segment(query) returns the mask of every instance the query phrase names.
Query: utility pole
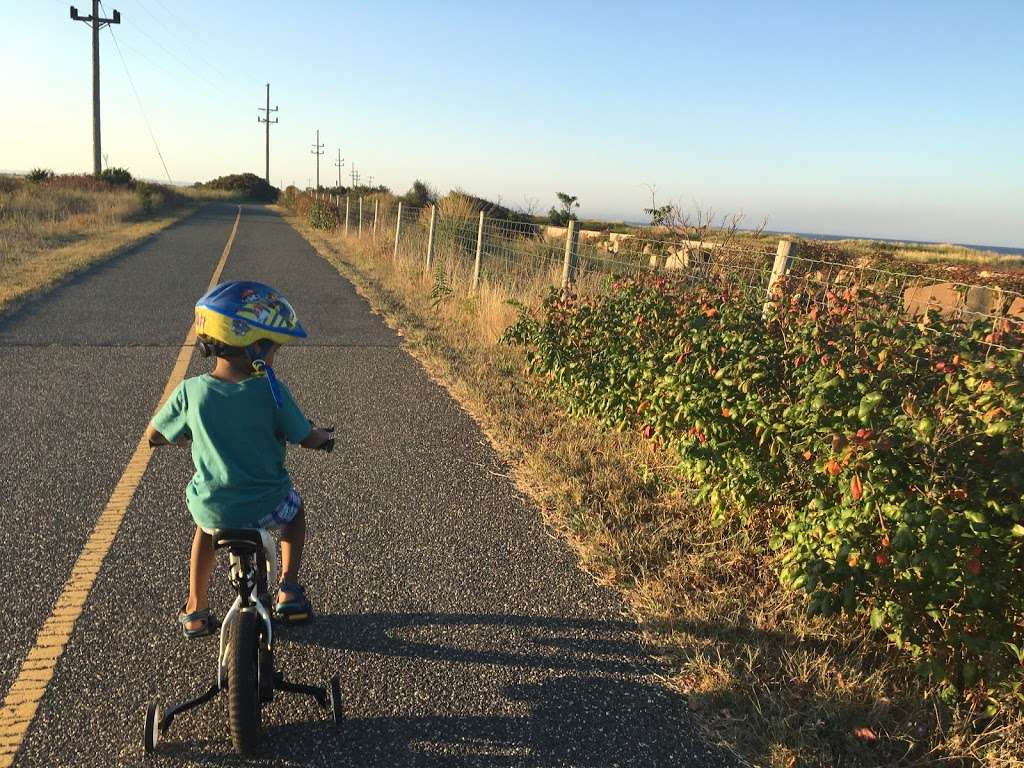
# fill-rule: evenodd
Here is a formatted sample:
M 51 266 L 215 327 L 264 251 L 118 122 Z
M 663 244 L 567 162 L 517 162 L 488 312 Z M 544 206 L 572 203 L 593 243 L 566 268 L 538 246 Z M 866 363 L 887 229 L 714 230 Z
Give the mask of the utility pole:
M 371 174 L 368 178 L 368 187 L 372 189 L 373 187 L 373 177 Z
M 70 6 L 70 16 L 72 20 L 85 22 L 91 25 L 92 31 L 93 106 L 93 152 L 94 174 L 98 175 L 102 172 L 101 157 L 100 98 L 100 76 L 99 31 L 103 26 L 120 23 L 121 19 L 119 11 L 114 9 L 112 19 L 101 18 L 99 14 L 99 0 L 92 0 L 92 14 L 86 17 L 79 14 L 76 7 Z
M 265 117 L 258 116 L 258 122 L 266 123 L 266 136 L 265 143 L 266 163 L 265 180 L 269 186 L 269 130 L 272 123 L 278 123 L 278 118 L 270 119 L 270 112 L 278 112 L 278 106 L 270 108 L 270 84 L 266 83 L 266 108 L 258 108 L 258 111 L 263 111 L 266 113 Z
M 357 172 L 354 163 L 350 167 L 351 185 L 353 189 L 356 187 L 357 181 Z
M 324 153 L 323 148 L 325 145 L 319 142 L 319 131 L 317 128 L 316 135 L 316 142 L 311 150 L 311 154 L 316 155 L 316 190 L 319 191 L 320 187 L 320 178 L 319 174 L 320 158 Z
M 344 165 L 344 160 L 341 156 L 341 151 L 339 147 L 338 152 L 338 157 L 335 165 L 338 170 L 338 186 L 340 191 L 341 185 L 341 169 Z

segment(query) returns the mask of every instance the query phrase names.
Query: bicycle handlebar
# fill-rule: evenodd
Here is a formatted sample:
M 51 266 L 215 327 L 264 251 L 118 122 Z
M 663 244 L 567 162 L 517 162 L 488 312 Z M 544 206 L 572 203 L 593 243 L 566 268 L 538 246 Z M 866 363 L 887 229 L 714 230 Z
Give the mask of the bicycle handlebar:
M 321 450 L 330 453 L 333 451 L 335 444 L 335 439 L 333 435 L 335 429 L 332 425 L 328 427 L 319 427 L 328 433 L 332 436 L 314 450 Z

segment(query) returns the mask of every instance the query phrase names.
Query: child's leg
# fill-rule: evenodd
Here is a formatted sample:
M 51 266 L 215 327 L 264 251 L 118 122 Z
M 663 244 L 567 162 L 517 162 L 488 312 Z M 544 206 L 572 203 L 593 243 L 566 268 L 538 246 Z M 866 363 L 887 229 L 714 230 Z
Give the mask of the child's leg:
M 281 529 L 281 580 L 296 583 L 306 534 L 306 525 L 303 504 L 294 518 Z M 279 603 L 298 597 L 291 593 L 281 592 L 279 596 Z
M 215 555 L 212 536 L 203 532 L 201 528 L 197 527 L 192 545 L 190 562 L 189 595 L 184 612 L 189 613 L 209 607 L 208 598 L 208 590 L 211 576 L 215 561 Z M 203 620 L 186 623 L 185 628 L 189 630 L 197 630 L 203 626 Z

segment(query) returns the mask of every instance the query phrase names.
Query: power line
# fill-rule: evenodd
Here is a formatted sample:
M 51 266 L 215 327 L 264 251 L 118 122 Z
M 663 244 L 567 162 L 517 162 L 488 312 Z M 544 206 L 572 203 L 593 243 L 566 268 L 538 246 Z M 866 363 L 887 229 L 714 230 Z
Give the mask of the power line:
M 173 78 L 179 77 L 176 72 L 171 70 L 166 64 L 152 58 L 142 50 L 126 42 L 121 43 L 123 50 L 127 50 L 133 55 L 147 63 L 155 70 L 166 76 Z
M 187 39 L 179 35 L 179 33 L 172 29 L 160 18 L 139 0 L 134 1 L 171 36 L 175 41 L 183 45 L 194 57 L 204 64 L 210 69 L 223 81 L 231 79 L 226 75 L 217 67 L 204 57 L 201 52 L 190 45 Z M 181 24 L 189 29 L 192 28 L 183 23 L 173 12 L 161 3 L 161 7 L 169 17 L 172 17 Z
M 173 185 L 173 180 L 172 180 L 158 144 L 155 134 L 149 121 L 142 103 L 141 98 L 135 86 L 125 59 L 112 29 L 108 27 L 116 49 L 124 67 L 127 78 L 134 94 L 141 114 L 146 125 L 166 175 L 169 183 Z
M 186 61 L 168 48 L 162 43 L 148 32 L 136 22 L 132 27 L 187 70 L 194 76 L 205 82 L 208 86 L 221 93 L 226 95 L 226 91 L 201 73 L 192 68 Z

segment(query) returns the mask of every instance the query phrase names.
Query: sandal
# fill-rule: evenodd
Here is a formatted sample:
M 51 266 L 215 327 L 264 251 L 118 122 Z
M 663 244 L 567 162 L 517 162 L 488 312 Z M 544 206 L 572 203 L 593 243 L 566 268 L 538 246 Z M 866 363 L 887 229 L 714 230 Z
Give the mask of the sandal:
M 285 623 L 292 624 L 304 623 L 310 620 L 312 613 L 311 603 L 306 596 L 304 588 L 296 583 L 282 580 L 279 586 L 278 596 L 283 592 L 290 593 L 298 596 L 284 602 L 277 602 L 274 607 L 274 617 Z
M 177 619 L 182 628 L 183 633 L 185 638 L 190 639 L 198 638 L 215 634 L 220 627 L 220 623 L 216 616 L 212 613 L 210 608 L 206 608 L 190 613 L 185 612 L 184 604 L 178 614 Z M 188 629 L 185 625 L 197 621 L 203 621 L 202 625 L 198 628 L 194 629 Z

